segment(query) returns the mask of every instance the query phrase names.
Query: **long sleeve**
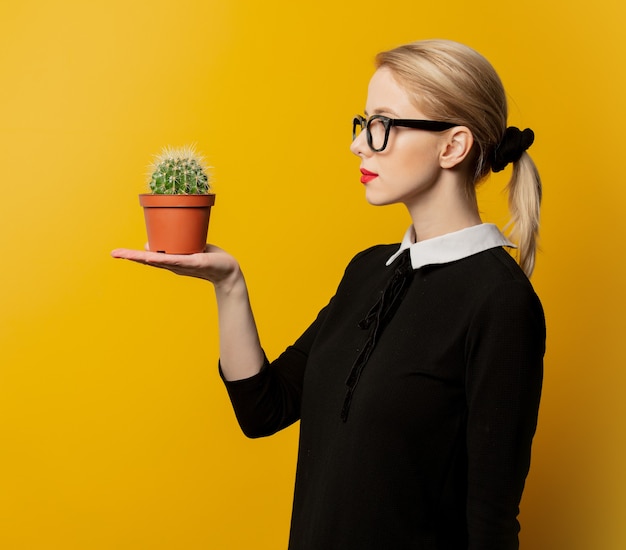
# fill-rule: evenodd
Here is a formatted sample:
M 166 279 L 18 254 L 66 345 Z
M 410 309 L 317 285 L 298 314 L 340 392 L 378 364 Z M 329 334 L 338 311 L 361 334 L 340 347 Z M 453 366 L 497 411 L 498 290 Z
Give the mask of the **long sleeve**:
M 303 381 L 309 353 L 321 328 L 324 324 L 333 303 L 334 297 L 328 305 L 321 310 L 314 321 L 294 343 L 290 346 L 275 360 L 271 362 L 266 357 L 264 365 L 258 374 L 246 379 L 235 381 L 226 381 L 220 368 L 220 375 L 226 387 L 240 426 L 245 435 L 252 438 L 268 436 L 292 424 L 300 419 Z M 367 250 L 357 254 L 346 267 L 346 274 L 357 260 L 365 255 Z M 345 275 L 340 283 L 339 289 L 345 280 Z
M 264 366 L 258 374 L 246 379 L 234 381 L 226 381 L 220 369 L 220 374 L 227 390 L 240 427 L 246 436 L 253 438 L 271 435 L 299 420 L 304 375 L 308 354 L 319 327 L 323 322 L 326 309 L 325 307 L 312 324 L 293 345 L 288 347 L 277 359 L 270 363 L 266 356 Z
M 545 347 L 545 321 L 540 303 L 527 281 L 516 280 L 504 283 L 492 289 L 479 307 L 471 323 L 467 345 L 468 366 L 467 375 L 468 420 L 467 431 L 468 466 L 468 500 L 467 509 L 469 550 L 516 550 L 519 546 L 518 539 L 519 525 L 517 518 L 521 496 L 530 464 L 531 443 L 535 432 L 542 384 L 543 358 Z

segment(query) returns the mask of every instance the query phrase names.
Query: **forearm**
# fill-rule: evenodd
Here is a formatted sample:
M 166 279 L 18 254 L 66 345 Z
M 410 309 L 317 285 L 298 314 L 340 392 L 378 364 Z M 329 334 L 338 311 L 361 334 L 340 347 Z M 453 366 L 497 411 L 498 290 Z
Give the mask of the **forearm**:
M 203 253 L 184 255 L 161 254 L 155 252 L 126 249 L 117 249 L 112 252 L 112 257 L 129 260 L 142 264 L 168 270 L 178 275 L 200 278 L 213 283 L 217 299 L 220 337 L 220 346 L 223 374 L 227 380 L 240 380 L 257 374 L 263 366 L 264 358 L 250 304 L 244 277 L 235 258 L 221 249 L 213 245 L 207 245 Z
M 250 303 L 246 284 L 242 273 L 239 269 L 227 279 L 215 284 L 215 291 L 218 309 L 220 352 L 220 362 L 223 374 L 226 380 L 230 381 L 248 378 L 258 373 L 263 365 L 264 361 L 264 354 L 261 347 L 257 329 Z

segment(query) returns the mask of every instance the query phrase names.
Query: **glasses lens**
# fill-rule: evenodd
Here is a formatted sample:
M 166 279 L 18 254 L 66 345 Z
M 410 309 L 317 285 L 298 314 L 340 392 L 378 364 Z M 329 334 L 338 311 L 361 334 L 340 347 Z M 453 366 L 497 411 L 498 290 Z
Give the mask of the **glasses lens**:
M 374 151 L 378 151 L 382 150 L 385 145 L 386 131 L 386 126 L 384 122 L 381 118 L 374 117 L 369 120 L 368 125 L 368 130 L 371 137 L 370 145 Z

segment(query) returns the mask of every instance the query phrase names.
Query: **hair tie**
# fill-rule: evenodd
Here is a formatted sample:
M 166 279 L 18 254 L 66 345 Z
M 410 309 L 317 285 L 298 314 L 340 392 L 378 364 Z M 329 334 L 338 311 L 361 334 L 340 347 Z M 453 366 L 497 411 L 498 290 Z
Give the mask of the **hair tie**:
M 516 162 L 521 156 L 532 144 L 534 140 L 534 132 L 528 128 L 522 131 L 516 127 L 508 127 L 500 143 L 496 148 L 493 155 L 492 168 L 493 172 L 498 172 L 504 169 L 509 163 Z

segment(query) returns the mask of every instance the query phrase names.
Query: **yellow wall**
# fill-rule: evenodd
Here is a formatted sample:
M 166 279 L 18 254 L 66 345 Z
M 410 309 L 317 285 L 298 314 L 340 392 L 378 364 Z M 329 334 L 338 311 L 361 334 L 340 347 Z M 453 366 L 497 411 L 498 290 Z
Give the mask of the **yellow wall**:
M 465 42 L 483 52 L 499 70 L 511 97 L 511 123 L 534 127 L 538 138 L 532 150 L 545 182 L 542 249 L 533 281 L 545 305 L 549 332 L 544 396 L 531 473 L 522 506 L 522 548 L 537 550 L 616 550 L 626 547 L 626 430 L 625 369 L 626 295 L 622 229 L 626 199 L 623 148 L 626 48 L 623 38 L 626 16 L 623 0 L 498 2 L 485 0 L 437 2 L 353 0 L 280 1 L 232 0 L 4 0 L 0 6 L 0 278 L 0 548 L 8 550 L 186 549 L 260 550 L 286 547 L 296 451 L 297 426 L 267 440 L 249 441 L 240 435 L 215 368 L 218 356 L 215 307 L 210 285 L 110 259 L 109 250 L 119 246 L 142 247 L 145 239 L 137 194 L 144 191 L 144 168 L 161 146 L 195 142 L 213 164 L 217 197 L 209 238 L 237 255 L 246 270 L 265 347 L 272 357 L 299 334 L 331 295 L 347 261 L 357 251 L 374 243 L 398 241 L 410 220 L 401 208 L 378 209 L 365 204 L 357 172 L 358 161 L 348 152 L 351 115 L 362 110 L 374 53 L 405 41 L 441 36 Z M 484 218 L 501 224 L 507 221 L 499 177 L 481 190 Z

